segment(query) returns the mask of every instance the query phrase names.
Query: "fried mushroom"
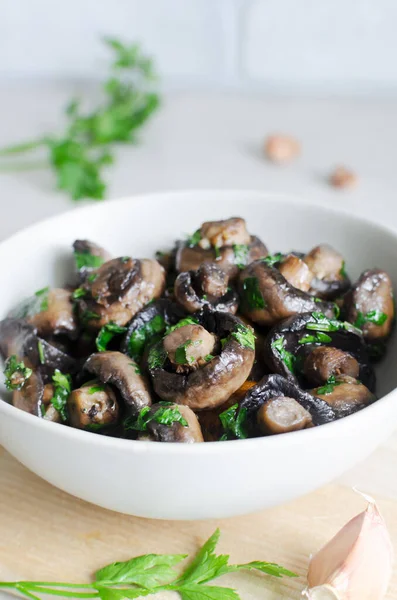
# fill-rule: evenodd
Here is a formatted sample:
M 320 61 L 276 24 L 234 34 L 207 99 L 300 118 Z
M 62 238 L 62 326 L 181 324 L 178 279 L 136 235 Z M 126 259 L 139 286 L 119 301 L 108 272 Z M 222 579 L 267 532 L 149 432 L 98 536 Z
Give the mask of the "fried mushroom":
M 206 305 L 210 305 L 216 310 L 227 312 L 236 313 L 238 306 L 238 297 L 236 291 L 229 286 L 229 276 L 215 264 L 211 263 L 205 263 L 196 271 L 192 271 L 180 273 L 175 281 L 174 288 L 174 293 L 176 301 L 189 313 L 193 313 L 201 309 Z
M 68 398 L 67 403 L 69 418 L 71 426 L 80 429 L 94 430 L 97 431 L 109 426 L 117 424 L 120 412 L 115 392 L 110 385 L 104 385 L 97 381 L 91 381 L 72 391 Z
M 358 411 L 376 401 L 376 396 L 365 386 L 359 380 L 346 375 L 336 377 L 325 386 L 311 390 L 310 391 L 313 395 L 326 401 L 333 409 L 339 418 L 343 417 Z
M 184 372 L 176 372 L 167 353 L 168 342 L 166 337 L 150 349 L 148 360 L 148 365 L 155 392 L 164 400 L 171 401 L 188 406 L 196 411 L 214 408 L 225 402 L 243 383 L 247 378 L 251 370 L 254 359 L 254 336 L 251 329 L 247 327 L 237 318 L 230 314 L 207 310 L 203 310 L 197 317 L 198 324 L 206 330 L 208 342 L 215 337 L 221 350 L 204 358 L 205 364 L 193 370 L 186 360 Z
M 333 299 L 341 295 L 346 292 L 350 285 L 350 280 L 345 271 L 345 262 L 343 256 L 328 244 L 321 244 L 312 249 L 303 259 L 314 276 L 311 283 L 311 291 L 313 295 L 325 299 Z

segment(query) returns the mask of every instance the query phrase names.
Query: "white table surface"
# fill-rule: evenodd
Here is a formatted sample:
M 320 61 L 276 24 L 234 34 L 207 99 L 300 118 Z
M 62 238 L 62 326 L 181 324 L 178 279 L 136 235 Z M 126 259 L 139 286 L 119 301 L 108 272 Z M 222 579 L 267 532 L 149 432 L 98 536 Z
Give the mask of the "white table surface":
M 141 136 L 141 145 L 118 149 L 116 163 L 109 173 L 109 197 L 114 198 L 149 191 L 201 188 L 248 188 L 297 194 L 305 200 L 353 212 L 397 229 L 397 102 L 390 100 L 295 100 L 231 94 L 173 93 L 166 97 L 162 108 Z M 14 83 L 0 87 L 0 145 L 28 140 L 57 127 L 61 109 L 79 88 L 70 84 Z M 0 239 L 42 218 L 68 210 L 74 203 L 54 190 L 53 174 L 48 170 L 5 173 L 0 170 L 0 195 L 2 206 L 2 218 L 0 222 Z M 397 434 L 367 460 L 342 477 L 343 484 L 355 485 L 367 492 L 397 498 Z M 276 167 L 265 160 L 261 150 L 265 136 L 273 131 L 297 135 L 303 146 L 302 158 L 287 167 Z M 352 167 L 358 177 L 357 189 L 352 190 L 335 190 L 326 183 L 326 175 L 337 163 Z

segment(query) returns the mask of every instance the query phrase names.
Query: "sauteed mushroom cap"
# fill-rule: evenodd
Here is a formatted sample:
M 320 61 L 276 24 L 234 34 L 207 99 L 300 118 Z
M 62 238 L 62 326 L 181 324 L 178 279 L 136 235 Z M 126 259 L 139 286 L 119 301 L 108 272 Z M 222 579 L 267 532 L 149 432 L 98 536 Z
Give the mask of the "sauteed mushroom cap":
M 219 351 L 204 358 L 205 362 L 202 366 L 190 368 L 188 364 L 189 360 L 185 360 L 184 353 L 190 344 L 188 339 L 180 345 L 181 360 L 187 368 L 182 372 L 176 372 L 167 354 L 167 336 L 152 348 L 149 354 L 148 363 L 155 391 L 163 400 L 172 400 L 179 404 L 184 404 L 197 411 L 212 408 L 220 405 L 226 401 L 232 393 L 238 389 L 247 378 L 252 367 L 254 359 L 254 337 L 251 329 L 247 327 L 237 318 L 232 315 L 209 310 L 205 310 L 197 316 L 197 324 L 204 328 L 207 334 L 217 340 Z
M 236 291 L 231 287 L 229 287 L 229 276 L 219 267 L 213 263 L 203 263 L 197 271 L 181 272 L 175 280 L 174 289 L 175 297 L 178 303 L 189 313 L 193 313 L 201 309 L 206 305 L 211 306 L 216 310 L 236 314 L 238 306 L 238 297 Z

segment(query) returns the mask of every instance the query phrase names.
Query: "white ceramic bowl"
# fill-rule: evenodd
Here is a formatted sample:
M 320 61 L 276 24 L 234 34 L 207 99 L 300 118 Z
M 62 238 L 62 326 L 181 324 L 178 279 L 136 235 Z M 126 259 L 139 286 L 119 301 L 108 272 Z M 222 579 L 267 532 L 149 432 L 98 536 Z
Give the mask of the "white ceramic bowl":
M 378 371 L 378 391 L 382 399 L 357 414 L 317 428 L 272 437 L 192 445 L 139 442 L 105 437 L 44 421 L 0 401 L 0 443 L 28 468 L 52 484 L 82 499 L 116 511 L 152 518 L 193 519 L 226 517 L 251 512 L 284 502 L 321 486 L 364 458 L 394 430 L 397 419 L 397 395 L 396 340 L 392 339 L 386 359 Z M 0 245 L 0 262 L 2 269 L 0 308 L 1 317 L 24 296 L 49 284 L 63 284 L 72 268 L 71 243 L 77 238 L 91 238 L 117 255 L 153 256 L 155 250 L 169 247 L 175 238 L 194 230 L 205 220 L 240 215 L 246 219 L 251 232 L 260 236 L 272 251 L 306 250 L 321 242 L 331 243 L 346 256 L 348 273 L 355 279 L 363 269 L 377 266 L 386 269 L 397 283 L 397 235 L 367 221 L 272 194 L 250 192 L 199 191 L 150 195 L 93 205 L 47 220 L 22 231 Z

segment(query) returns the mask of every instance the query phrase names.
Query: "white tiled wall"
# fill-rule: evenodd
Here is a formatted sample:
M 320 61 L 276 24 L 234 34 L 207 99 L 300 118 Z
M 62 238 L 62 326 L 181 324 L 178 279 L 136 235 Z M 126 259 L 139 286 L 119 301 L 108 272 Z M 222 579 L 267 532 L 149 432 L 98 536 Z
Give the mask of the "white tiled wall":
M 129 40 L 139 40 L 155 56 L 166 83 L 179 86 L 192 85 L 262 87 L 273 90 L 356 92 L 397 92 L 397 0 L 0 0 L 0 77 L 52 77 L 95 78 L 101 76 L 106 64 L 105 52 L 99 41 L 101 35 L 113 35 Z

